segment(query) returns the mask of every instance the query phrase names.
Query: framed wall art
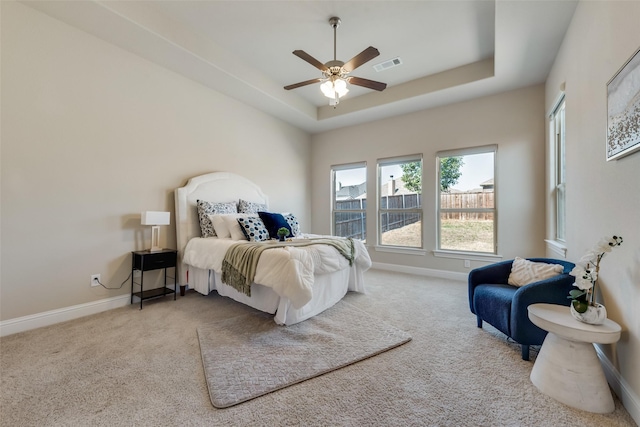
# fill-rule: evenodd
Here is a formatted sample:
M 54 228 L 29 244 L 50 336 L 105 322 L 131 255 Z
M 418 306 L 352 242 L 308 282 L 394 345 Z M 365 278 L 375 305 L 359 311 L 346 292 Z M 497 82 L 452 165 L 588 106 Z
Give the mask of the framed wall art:
M 607 161 L 621 158 L 640 149 L 640 49 L 638 49 L 625 64 L 621 67 L 607 84 L 607 109 L 608 113 L 607 126 L 606 157 Z

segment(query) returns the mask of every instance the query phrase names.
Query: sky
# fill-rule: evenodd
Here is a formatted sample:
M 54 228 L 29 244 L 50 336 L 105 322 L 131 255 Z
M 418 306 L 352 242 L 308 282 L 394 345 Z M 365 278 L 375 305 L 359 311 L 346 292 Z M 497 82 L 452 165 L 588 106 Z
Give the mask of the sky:
M 463 191 L 479 188 L 481 183 L 493 177 L 494 171 L 492 159 L 493 153 L 475 154 L 464 157 L 464 164 L 461 170 L 462 176 L 454 188 L 458 190 Z M 339 171 L 337 174 L 337 180 L 341 182 L 343 186 L 354 185 L 360 184 L 366 180 L 365 168 L 355 170 Z M 389 181 L 389 175 L 394 175 L 394 179 L 402 176 L 402 169 L 398 166 L 384 167 L 385 174 L 382 178 L 383 184 Z

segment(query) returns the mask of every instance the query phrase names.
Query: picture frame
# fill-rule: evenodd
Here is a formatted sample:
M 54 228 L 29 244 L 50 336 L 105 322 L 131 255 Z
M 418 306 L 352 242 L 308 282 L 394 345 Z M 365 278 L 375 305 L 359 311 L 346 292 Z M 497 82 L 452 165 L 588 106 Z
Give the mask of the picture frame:
M 606 161 L 616 160 L 628 155 L 640 149 L 640 47 L 635 52 L 607 83 L 607 122 Z

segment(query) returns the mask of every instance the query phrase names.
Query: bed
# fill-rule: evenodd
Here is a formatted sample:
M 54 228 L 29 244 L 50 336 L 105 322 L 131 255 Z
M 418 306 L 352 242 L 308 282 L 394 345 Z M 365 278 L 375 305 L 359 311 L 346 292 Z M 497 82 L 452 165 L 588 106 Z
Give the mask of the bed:
M 250 296 L 222 281 L 222 260 L 228 248 L 241 241 L 236 237 L 202 237 L 200 222 L 197 206 L 199 200 L 223 204 L 240 200 L 260 205 L 268 209 L 268 198 L 255 183 L 239 175 L 226 172 L 216 172 L 194 177 L 175 191 L 177 248 L 178 252 L 178 279 L 183 296 L 187 287 L 205 295 L 215 291 L 219 294 L 264 312 L 274 314 L 274 322 L 284 325 L 291 325 L 315 316 L 340 301 L 348 291 L 365 292 L 363 274 L 372 264 L 363 242 L 349 239 L 353 252 L 351 262 L 331 245 L 313 244 L 319 236 L 300 233 L 287 244 L 275 244 L 279 247 L 263 250 L 255 270 L 255 280 L 250 287 Z M 234 215 L 222 215 L 229 218 Z M 262 243 L 269 245 L 271 241 Z

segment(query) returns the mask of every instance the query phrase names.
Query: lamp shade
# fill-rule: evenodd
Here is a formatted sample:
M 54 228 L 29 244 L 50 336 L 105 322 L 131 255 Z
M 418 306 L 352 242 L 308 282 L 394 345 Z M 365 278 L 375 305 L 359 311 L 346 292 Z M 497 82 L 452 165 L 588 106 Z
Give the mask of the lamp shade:
M 141 215 L 141 225 L 170 225 L 170 212 L 154 211 L 144 211 Z

